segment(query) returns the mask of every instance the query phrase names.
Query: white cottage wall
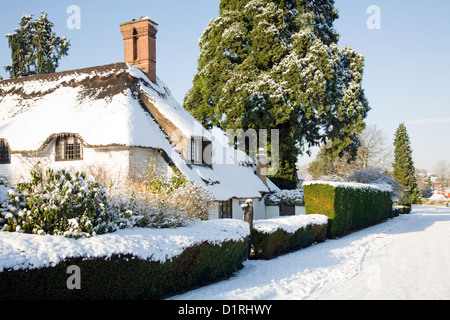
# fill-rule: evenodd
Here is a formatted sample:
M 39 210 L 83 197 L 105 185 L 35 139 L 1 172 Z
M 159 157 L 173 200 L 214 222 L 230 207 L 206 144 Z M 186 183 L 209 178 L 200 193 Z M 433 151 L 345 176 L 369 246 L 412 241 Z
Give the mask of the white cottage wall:
M 136 179 L 141 179 L 149 175 L 161 175 L 165 176 L 169 178 L 174 175 L 174 170 L 170 166 L 164 159 L 158 150 L 148 148 L 132 147 L 130 149 L 129 156 L 130 170 L 129 174 L 131 178 Z
M 155 173 L 171 176 L 173 171 L 157 150 L 149 148 L 107 147 L 103 147 L 93 148 L 83 147 L 83 159 L 71 161 L 56 161 L 55 152 L 55 139 L 43 150 L 38 152 L 26 153 L 21 154 L 17 153 L 11 155 L 11 164 L 0 165 L 0 177 L 4 177 L 9 181 L 11 185 L 16 185 L 19 181 L 28 179 L 30 170 L 39 162 L 44 168 L 64 169 L 84 172 L 92 177 L 100 176 L 103 179 L 107 179 L 109 183 L 119 183 L 129 178 L 141 178 L 146 176 L 149 164 L 154 164 L 156 169 Z

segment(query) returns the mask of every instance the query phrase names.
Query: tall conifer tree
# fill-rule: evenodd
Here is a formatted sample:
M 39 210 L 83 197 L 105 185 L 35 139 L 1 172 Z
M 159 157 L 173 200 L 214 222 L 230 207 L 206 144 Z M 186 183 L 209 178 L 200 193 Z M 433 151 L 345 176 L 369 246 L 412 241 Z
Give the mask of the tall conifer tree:
M 404 197 L 401 201 L 402 204 L 419 204 L 421 200 L 420 195 L 415 168 L 412 156 L 412 151 L 408 134 L 404 123 L 401 123 L 395 132 L 394 147 L 395 147 L 394 152 L 395 160 L 394 158 L 393 169 L 394 169 L 393 176 L 396 180 L 404 186 L 404 191 L 403 193 Z
M 208 128 L 217 126 L 223 129 L 269 129 L 280 129 L 280 172 L 272 179 L 282 188 L 295 187 L 297 159 L 299 155 L 310 152 L 310 148 L 329 141 L 327 152 L 336 157 L 346 150 L 358 148 L 357 135 L 365 128 L 364 121 L 370 108 L 361 87 L 364 62 L 364 57 L 347 46 L 339 50 L 337 44 L 339 36 L 332 24 L 339 17 L 332 0 L 221 0 L 219 17 L 210 22 L 199 42 L 201 53 L 198 60 L 198 72 L 193 79 L 193 86 L 184 98 L 184 107 Z

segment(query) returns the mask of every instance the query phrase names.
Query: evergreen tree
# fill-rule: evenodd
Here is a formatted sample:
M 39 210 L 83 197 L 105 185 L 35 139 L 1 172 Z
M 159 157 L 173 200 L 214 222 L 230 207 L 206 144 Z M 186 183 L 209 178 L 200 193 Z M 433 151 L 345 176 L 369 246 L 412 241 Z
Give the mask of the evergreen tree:
M 12 65 L 4 68 L 9 72 L 11 78 L 15 78 L 20 77 L 38 74 L 54 73 L 59 64 L 59 60 L 68 54 L 70 43 L 65 37 L 60 38 L 52 31 L 53 23 L 49 21 L 46 13 L 42 12 L 40 18 L 33 21 L 33 15 L 23 15 L 20 22 L 20 28 L 16 29 L 13 34 L 7 34 L 9 48 L 11 49 Z
M 412 156 L 412 151 L 408 134 L 404 123 L 401 123 L 395 133 L 394 148 L 394 159 L 393 170 L 394 168 L 393 176 L 398 182 L 404 186 L 403 197 L 401 203 L 406 205 L 417 204 L 421 202 L 420 192 L 419 190 L 415 168 Z
M 210 22 L 199 42 L 201 53 L 198 60 L 198 72 L 193 79 L 193 86 L 184 98 L 184 107 L 208 128 L 217 126 L 223 129 L 269 129 L 280 129 L 280 172 L 272 179 L 282 188 L 295 187 L 297 158 L 300 154 L 309 153 L 311 147 L 329 142 L 327 152 L 334 157 L 350 149 L 354 152 L 358 146 L 357 136 L 364 128 L 364 121 L 370 108 L 361 87 L 364 57 L 348 47 L 338 49 L 337 42 L 339 37 L 332 24 L 339 15 L 332 0 L 221 0 L 219 17 Z M 270 144 L 267 151 L 270 157 Z

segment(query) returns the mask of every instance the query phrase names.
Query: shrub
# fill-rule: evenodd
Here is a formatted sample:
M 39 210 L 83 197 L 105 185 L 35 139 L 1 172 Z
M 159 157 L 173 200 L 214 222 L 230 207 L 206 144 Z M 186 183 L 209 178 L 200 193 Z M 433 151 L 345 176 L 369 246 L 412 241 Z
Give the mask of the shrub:
M 51 169 L 44 170 L 37 165 L 30 173 L 31 181 L 18 183 L 16 189 L 10 189 L 8 192 L 10 199 L 3 204 L 2 214 L 4 218 L 2 230 L 12 232 L 19 232 L 43 235 L 61 235 L 74 238 L 87 237 L 113 231 L 119 228 L 123 228 L 129 225 L 132 213 L 128 211 L 121 213 L 108 205 L 106 191 L 100 183 L 88 180 L 84 174 L 78 172 L 73 175 L 65 170 L 55 171 Z
M 292 190 L 283 190 L 278 192 L 270 193 L 265 199 L 265 204 L 269 206 L 289 205 L 302 206 L 304 205 L 303 193 L 303 189 L 296 189 Z
M 353 183 L 312 182 L 304 184 L 304 191 L 305 205 L 307 214 L 322 214 L 329 217 L 327 236 L 333 238 L 344 235 L 352 231 L 367 227 L 382 221 L 390 217 L 392 208 L 392 197 L 390 189 L 382 189 L 375 186 Z
M 139 222 L 139 226 L 144 227 L 153 227 L 162 228 L 183 226 L 194 221 L 203 220 L 207 220 L 214 205 L 214 199 L 207 189 L 187 180 L 182 174 L 177 174 L 171 177 L 159 176 L 153 177 L 147 181 L 126 180 L 123 184 L 109 190 L 109 201 L 120 211 L 131 211 L 141 218 Z

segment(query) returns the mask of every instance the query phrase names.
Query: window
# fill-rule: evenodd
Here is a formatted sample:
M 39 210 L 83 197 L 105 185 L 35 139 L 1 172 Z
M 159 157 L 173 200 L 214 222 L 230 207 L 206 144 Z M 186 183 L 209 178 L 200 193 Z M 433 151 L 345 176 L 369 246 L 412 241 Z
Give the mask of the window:
M 58 137 L 56 143 L 56 161 L 78 160 L 82 160 L 82 147 L 81 142 L 79 138 L 75 136 L 65 136 L 61 137 Z
M 202 137 L 195 137 L 190 139 L 190 144 L 189 149 L 190 153 L 189 160 L 191 164 L 200 164 L 207 165 L 212 167 L 212 143 L 206 139 Z
M 0 139 L 0 164 L 10 164 L 11 162 L 10 156 L 10 152 L 8 144 L 5 139 Z
M 227 200 L 229 201 L 223 201 L 219 202 L 219 218 L 222 219 L 232 219 L 232 200 Z
M 190 149 L 191 151 L 191 158 L 190 156 L 191 163 L 197 164 L 201 164 L 202 162 L 202 150 L 201 146 L 202 140 L 198 138 L 192 138 L 191 141 Z

